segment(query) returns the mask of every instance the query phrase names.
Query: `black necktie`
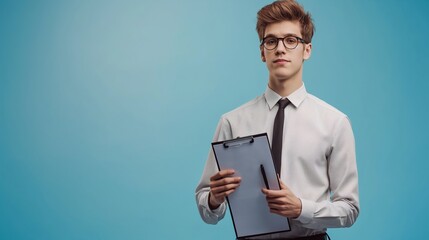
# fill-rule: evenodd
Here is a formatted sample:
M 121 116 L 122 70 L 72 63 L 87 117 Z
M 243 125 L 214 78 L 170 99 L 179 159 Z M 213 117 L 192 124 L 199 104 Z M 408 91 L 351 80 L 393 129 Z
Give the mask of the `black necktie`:
M 283 131 L 284 121 L 284 109 L 290 102 L 287 98 L 285 99 L 280 99 L 278 102 L 279 107 L 275 118 L 273 131 L 272 148 L 272 152 L 273 160 L 276 172 L 276 173 L 280 175 L 281 166 L 282 148 Z

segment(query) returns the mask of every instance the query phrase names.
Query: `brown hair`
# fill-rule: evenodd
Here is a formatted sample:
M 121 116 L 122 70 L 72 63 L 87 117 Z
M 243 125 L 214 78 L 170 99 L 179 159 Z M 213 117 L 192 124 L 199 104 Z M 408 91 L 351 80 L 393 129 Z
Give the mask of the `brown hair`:
M 301 33 L 303 38 L 306 43 L 310 43 L 312 39 L 314 33 L 315 27 L 313 21 L 309 12 L 305 12 L 304 8 L 298 3 L 294 0 L 278 0 L 262 8 L 257 14 L 257 23 L 256 28 L 260 41 L 264 40 L 263 39 L 266 26 L 272 23 L 275 23 L 286 20 L 287 21 L 298 21 L 301 26 Z

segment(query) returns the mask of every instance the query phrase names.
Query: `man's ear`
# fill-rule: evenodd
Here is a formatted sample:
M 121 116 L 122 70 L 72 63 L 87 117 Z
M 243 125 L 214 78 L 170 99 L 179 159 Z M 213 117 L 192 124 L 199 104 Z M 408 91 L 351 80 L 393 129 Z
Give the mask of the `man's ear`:
M 303 57 L 303 60 L 308 60 L 310 58 L 312 49 L 312 44 L 310 43 L 306 44 L 305 45 Z
M 260 46 L 261 58 L 262 62 L 266 62 L 265 53 L 264 55 L 264 50 L 263 46 Z

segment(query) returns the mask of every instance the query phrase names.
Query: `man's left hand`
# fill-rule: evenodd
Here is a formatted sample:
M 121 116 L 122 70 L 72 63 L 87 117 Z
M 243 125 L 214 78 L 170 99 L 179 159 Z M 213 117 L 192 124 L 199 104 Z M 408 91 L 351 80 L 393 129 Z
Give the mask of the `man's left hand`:
M 281 190 L 271 190 L 263 188 L 262 191 L 265 195 L 270 209 L 270 212 L 278 214 L 285 217 L 296 218 L 300 216 L 302 208 L 302 204 L 300 199 L 294 195 L 294 193 L 279 179 Z

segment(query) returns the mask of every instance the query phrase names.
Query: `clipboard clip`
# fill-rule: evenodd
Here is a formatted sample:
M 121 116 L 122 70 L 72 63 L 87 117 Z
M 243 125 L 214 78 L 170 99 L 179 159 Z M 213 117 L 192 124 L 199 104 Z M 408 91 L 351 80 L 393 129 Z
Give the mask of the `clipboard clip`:
M 248 136 L 250 137 L 246 137 L 242 138 L 238 137 L 236 139 L 225 141 L 223 144 L 224 148 L 226 148 L 240 146 L 243 144 L 248 143 L 253 143 L 254 141 L 254 137 L 252 136 Z

